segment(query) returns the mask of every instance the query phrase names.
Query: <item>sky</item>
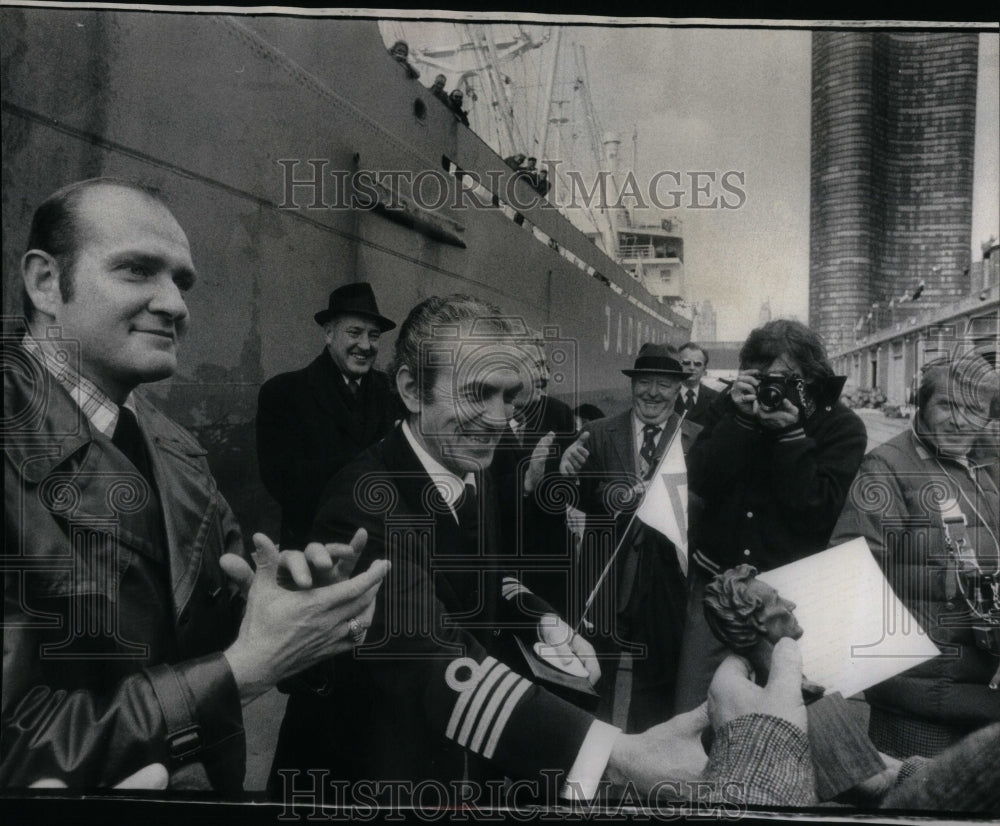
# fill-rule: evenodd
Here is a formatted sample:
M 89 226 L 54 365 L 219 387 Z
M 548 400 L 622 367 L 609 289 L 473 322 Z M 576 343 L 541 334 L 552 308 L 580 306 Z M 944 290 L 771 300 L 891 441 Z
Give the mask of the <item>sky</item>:
M 677 211 L 685 236 L 685 276 L 688 299 L 695 301 L 711 300 L 717 316 L 717 336 L 723 340 L 742 339 L 756 323 L 761 304 L 768 299 L 774 316 L 793 314 L 805 320 L 808 314 L 810 33 L 785 31 L 657 29 L 615 33 L 577 32 L 586 36 L 592 93 L 608 130 L 617 122 L 622 136 L 631 143 L 632 120 L 638 133 L 637 176 L 645 180 L 661 169 L 689 171 L 734 170 L 744 174 L 746 201 L 740 209 L 692 209 L 689 204 Z M 630 145 L 622 155 L 630 161 Z
M 690 299 L 711 300 L 717 314 L 718 336 L 724 340 L 741 340 L 756 323 L 760 302 L 769 300 L 773 315 L 808 316 L 811 33 L 807 32 L 742 30 L 633 30 L 619 32 L 578 30 L 573 36 L 586 38 L 592 93 L 608 129 L 616 120 L 622 137 L 630 144 L 633 121 L 639 133 L 637 174 L 648 176 L 660 168 L 744 170 L 747 202 L 740 210 L 679 210 L 685 233 L 685 268 Z M 980 243 L 1000 231 L 998 75 L 998 35 L 981 35 L 972 239 L 973 261 L 981 258 Z
M 723 340 L 742 340 L 757 322 L 761 304 L 768 300 L 773 315 L 808 319 L 811 32 L 807 30 L 770 29 L 567 26 L 562 49 L 565 60 L 567 41 L 585 48 L 591 96 L 604 131 L 616 130 L 622 141 L 620 153 L 623 166 L 632 167 L 634 133 L 638 134 L 635 175 L 643 183 L 662 171 L 680 172 L 687 185 L 682 208 L 672 212 L 682 221 L 685 243 L 686 298 L 695 303 L 710 299 L 717 314 L 717 337 Z M 998 69 L 998 35 L 981 34 L 972 241 L 973 261 L 981 258 L 980 242 L 1000 233 Z M 739 209 L 693 209 L 689 172 L 742 172 L 746 200 Z M 412 24 L 406 26 L 413 43 Z M 543 87 L 542 72 L 535 81 Z

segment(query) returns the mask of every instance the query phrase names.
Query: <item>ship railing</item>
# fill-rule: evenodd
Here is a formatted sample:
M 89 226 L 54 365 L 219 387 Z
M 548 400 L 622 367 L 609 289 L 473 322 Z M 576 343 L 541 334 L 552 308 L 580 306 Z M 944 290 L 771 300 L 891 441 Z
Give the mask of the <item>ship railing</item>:
M 656 257 L 653 245 L 649 244 L 622 244 L 619 248 L 619 254 L 621 258 L 626 259 L 651 258 Z

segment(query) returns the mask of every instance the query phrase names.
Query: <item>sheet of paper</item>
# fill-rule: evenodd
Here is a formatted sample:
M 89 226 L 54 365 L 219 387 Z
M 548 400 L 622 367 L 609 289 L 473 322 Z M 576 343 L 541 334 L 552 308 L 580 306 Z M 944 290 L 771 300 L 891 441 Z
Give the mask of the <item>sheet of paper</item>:
M 848 697 L 931 658 L 941 653 L 921 626 L 895 595 L 862 537 L 758 576 L 797 605 L 795 615 L 805 632 L 800 640 L 804 674 L 811 680 Z

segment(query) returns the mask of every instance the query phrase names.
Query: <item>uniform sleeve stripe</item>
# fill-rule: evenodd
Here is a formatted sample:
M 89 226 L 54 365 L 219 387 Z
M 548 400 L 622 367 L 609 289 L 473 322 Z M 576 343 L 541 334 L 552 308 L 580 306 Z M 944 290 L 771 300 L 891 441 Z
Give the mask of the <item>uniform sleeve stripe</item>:
M 483 714 L 469 748 L 475 752 L 480 752 L 484 740 L 496 716 L 497 710 L 512 688 L 520 679 L 517 674 L 509 672 L 493 694 Z
M 523 696 L 533 684 L 522 678 L 517 686 L 505 702 L 501 712 L 495 723 L 483 754 L 486 759 L 492 758 L 494 751 L 510 717 L 522 696 Z
M 471 687 L 467 690 L 462 691 L 456 701 L 446 732 L 446 736 L 450 739 L 454 739 L 457 728 L 462 718 L 463 712 L 475 692 L 475 687 Z M 487 657 L 479 667 L 478 674 L 485 674 L 498 663 L 493 657 Z
M 528 587 L 524 586 L 516 577 L 508 576 L 504 576 L 501 582 L 501 594 L 503 598 L 509 601 L 518 595 L 524 593 L 533 594 Z
M 465 713 L 463 725 L 458 735 L 455 739 L 459 745 L 466 746 L 468 742 L 480 710 L 488 698 L 495 684 L 504 676 L 510 672 L 508 668 L 501 663 L 497 663 L 495 667 L 486 675 L 470 693 L 474 695 L 468 709 Z

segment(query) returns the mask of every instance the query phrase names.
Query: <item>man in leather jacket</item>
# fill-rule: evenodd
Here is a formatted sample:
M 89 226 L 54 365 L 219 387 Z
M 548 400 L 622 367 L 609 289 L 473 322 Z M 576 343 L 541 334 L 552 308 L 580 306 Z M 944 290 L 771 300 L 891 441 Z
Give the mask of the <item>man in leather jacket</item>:
M 72 184 L 49 197 L 35 212 L 22 265 L 27 330 L 4 340 L 4 416 L 3 677 L 0 786 L 63 785 L 75 788 L 105 788 L 154 763 L 166 767 L 172 787 L 237 792 L 242 786 L 246 755 L 241 705 L 318 660 L 351 648 L 386 570 L 298 593 L 278 585 L 279 564 L 300 584 L 314 584 L 301 570 L 322 546 L 280 556 L 266 537 L 257 535 L 256 574 L 242 558 L 240 532 L 209 471 L 204 450 L 135 388 L 172 375 L 188 313 L 183 294 L 197 279 L 186 235 L 158 196 L 123 181 L 96 179 Z M 355 554 L 364 537 L 335 553 Z

